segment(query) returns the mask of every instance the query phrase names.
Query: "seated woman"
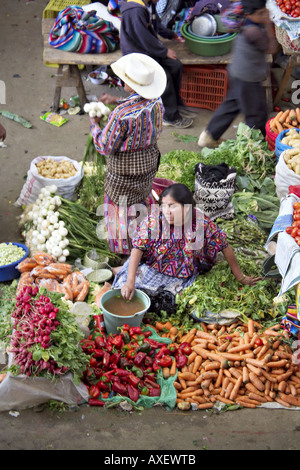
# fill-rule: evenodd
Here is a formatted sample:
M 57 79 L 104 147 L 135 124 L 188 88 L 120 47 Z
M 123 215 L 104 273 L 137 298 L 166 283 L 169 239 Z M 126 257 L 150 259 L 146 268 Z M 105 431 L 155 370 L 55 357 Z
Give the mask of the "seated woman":
M 130 257 L 116 274 L 113 284 L 113 288 L 121 288 L 122 296 L 126 299 L 131 299 L 134 293 L 135 288 L 144 289 L 154 293 L 158 290 L 170 291 L 174 295 L 193 283 L 197 275 L 206 273 L 214 266 L 218 252 L 222 252 L 238 282 L 243 284 L 253 285 L 262 278 L 244 275 L 241 270 L 233 250 L 228 243 L 226 234 L 216 226 L 216 224 L 196 208 L 192 193 L 184 184 L 173 184 L 165 189 L 160 195 L 161 210 L 156 206 L 155 210 L 138 225 L 132 241 L 133 248 Z

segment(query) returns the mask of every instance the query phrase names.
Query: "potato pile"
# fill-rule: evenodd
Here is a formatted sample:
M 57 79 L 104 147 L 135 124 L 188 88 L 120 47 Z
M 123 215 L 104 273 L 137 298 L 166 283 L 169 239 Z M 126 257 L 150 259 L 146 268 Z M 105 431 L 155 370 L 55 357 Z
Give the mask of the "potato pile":
M 295 172 L 295 174 L 300 176 L 300 147 L 297 148 L 289 149 L 284 152 L 283 155 L 284 160 L 289 169 Z
M 290 129 L 281 140 L 281 144 L 282 143 L 291 147 L 296 148 L 300 148 L 300 133 L 295 129 Z
M 37 163 L 36 162 L 37 171 L 38 169 L 38 174 L 46 178 L 53 179 L 66 179 L 71 177 L 75 175 L 77 171 L 73 163 L 67 160 L 57 161 L 49 157 L 48 158 Z

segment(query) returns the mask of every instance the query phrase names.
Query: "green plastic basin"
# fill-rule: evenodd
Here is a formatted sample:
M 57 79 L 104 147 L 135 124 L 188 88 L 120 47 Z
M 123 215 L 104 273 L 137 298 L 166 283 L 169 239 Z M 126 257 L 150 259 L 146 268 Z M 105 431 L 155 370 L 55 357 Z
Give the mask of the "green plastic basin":
M 200 38 L 196 39 L 189 34 L 186 29 L 188 24 L 184 24 L 181 28 L 181 33 L 186 42 L 188 49 L 195 54 L 207 57 L 212 57 L 226 54 L 231 52 L 233 42 L 237 35 L 237 33 L 232 34 L 230 37 L 217 40 L 211 39 L 204 39 Z

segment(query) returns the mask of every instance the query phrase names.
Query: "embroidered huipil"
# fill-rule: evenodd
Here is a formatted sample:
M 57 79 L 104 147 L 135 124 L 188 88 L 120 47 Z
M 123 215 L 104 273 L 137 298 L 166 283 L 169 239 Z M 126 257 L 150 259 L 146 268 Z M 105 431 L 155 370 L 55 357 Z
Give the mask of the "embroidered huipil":
M 97 151 L 104 155 L 112 155 L 116 152 L 142 150 L 156 143 L 162 131 L 162 121 L 164 110 L 162 102 L 160 98 L 152 100 L 145 99 L 138 94 L 134 93 L 123 101 L 111 112 L 107 123 L 103 130 L 97 125 L 91 125 L 91 131 Z
M 132 242 L 133 247 L 143 251 L 143 262 L 159 272 L 170 276 L 187 278 L 197 273 L 203 273 L 208 271 L 212 268 L 216 261 L 217 253 L 221 251 L 228 246 L 226 234 L 210 219 L 197 210 L 197 215 L 194 219 L 191 230 L 183 230 L 169 226 L 161 213 L 158 217 L 152 214 L 143 220 L 137 228 L 134 238 Z
M 164 109 L 161 99 L 148 100 L 135 93 L 121 103 L 111 112 L 107 123 L 103 130 L 97 125 L 92 125 L 91 130 L 96 150 L 101 154 L 108 156 L 104 188 L 110 199 L 116 204 L 125 204 L 129 206 L 143 201 L 151 193 L 152 185 L 157 170 L 160 154 L 157 144 L 157 141 L 162 130 L 162 124 Z

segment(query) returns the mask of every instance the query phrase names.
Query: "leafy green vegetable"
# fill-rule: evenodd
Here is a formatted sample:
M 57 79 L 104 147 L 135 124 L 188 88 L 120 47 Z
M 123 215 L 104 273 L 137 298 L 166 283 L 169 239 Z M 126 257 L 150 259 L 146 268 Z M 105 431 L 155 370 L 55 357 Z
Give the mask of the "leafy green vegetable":
M 17 279 L 8 284 L 6 283 L 1 283 L 0 294 L 0 341 L 7 347 L 10 341 L 10 337 L 12 333 L 12 322 L 11 315 L 14 310 L 16 302 Z
M 273 319 L 282 314 L 282 309 L 273 308 L 273 300 L 276 296 L 278 291 L 276 283 L 272 280 L 261 280 L 254 286 L 242 286 L 237 282 L 232 274 L 227 261 L 223 260 L 215 265 L 212 270 L 204 275 L 199 275 L 193 285 L 185 289 L 176 297 L 177 309 L 177 314 L 183 317 L 187 314 L 193 314 L 200 319 L 205 311 L 209 311 L 218 314 L 225 310 L 231 310 L 247 316 L 259 321 L 263 319 Z M 249 275 L 261 276 L 261 266 L 254 260 L 237 253 L 237 257 L 242 270 Z M 291 300 L 287 295 L 287 304 Z

